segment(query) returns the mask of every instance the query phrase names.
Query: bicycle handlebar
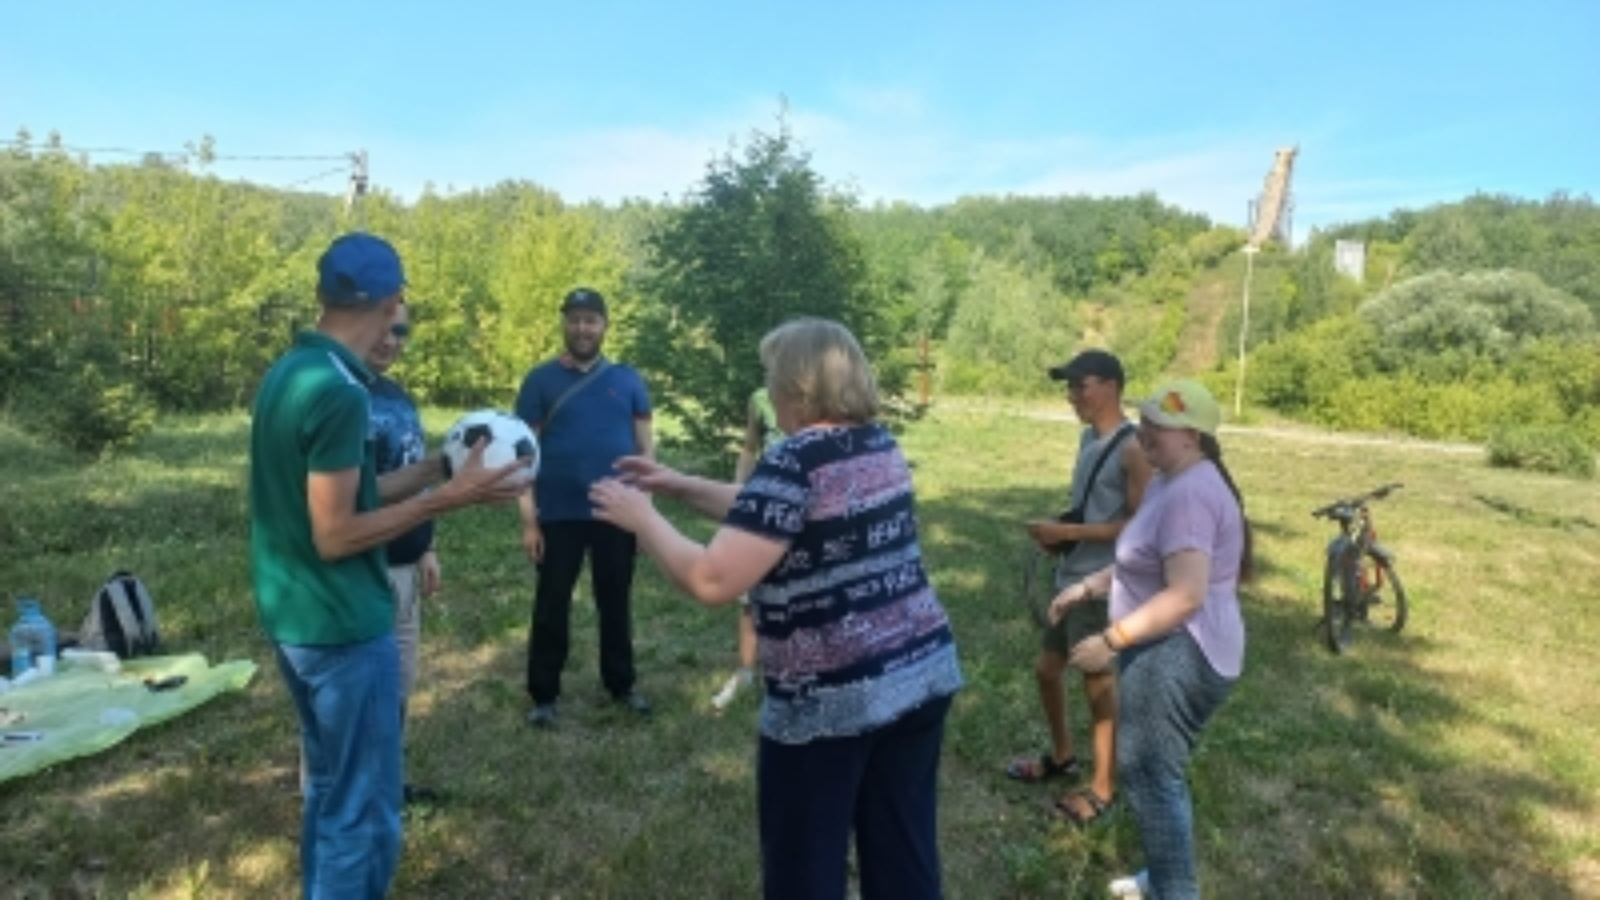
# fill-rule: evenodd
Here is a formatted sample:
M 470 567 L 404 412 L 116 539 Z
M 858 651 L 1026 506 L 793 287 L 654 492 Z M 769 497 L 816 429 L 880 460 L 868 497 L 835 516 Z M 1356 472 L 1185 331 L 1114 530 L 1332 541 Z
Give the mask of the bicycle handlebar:
M 1330 504 L 1311 512 L 1314 517 L 1330 517 L 1340 510 L 1363 506 L 1371 500 L 1382 500 L 1395 490 L 1402 488 L 1404 484 L 1397 482 L 1393 482 L 1381 486 L 1361 495 L 1337 500 Z

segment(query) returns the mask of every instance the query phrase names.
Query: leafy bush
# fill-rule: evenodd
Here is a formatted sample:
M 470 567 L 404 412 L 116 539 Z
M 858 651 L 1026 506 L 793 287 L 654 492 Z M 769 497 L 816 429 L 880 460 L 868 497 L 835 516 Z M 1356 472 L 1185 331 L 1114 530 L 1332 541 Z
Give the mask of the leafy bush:
M 1525 345 L 1542 338 L 1574 338 L 1594 333 L 1594 317 L 1578 299 L 1549 287 L 1536 276 L 1525 272 L 1507 270 L 1458 274 L 1441 270 L 1412 278 L 1374 296 L 1360 307 L 1359 314 L 1373 326 L 1378 337 L 1378 362 L 1385 372 L 1415 371 L 1431 382 L 1441 383 L 1461 378 L 1481 359 L 1503 364 Z
M 1497 429 L 1487 445 L 1488 464 L 1495 467 L 1523 469 L 1582 478 L 1592 478 L 1596 472 L 1595 450 L 1576 428 L 1563 426 L 1549 427 L 1514 426 Z
M 135 385 L 116 380 L 94 362 L 81 362 L 71 369 L 38 378 L 18 389 L 13 409 L 17 422 L 26 430 L 57 445 L 88 456 L 104 456 L 136 442 L 154 427 L 156 415 L 155 405 Z
M 1252 400 L 1288 414 L 1316 414 L 1331 407 L 1335 393 L 1348 381 L 1370 375 L 1373 370 L 1372 350 L 1376 337 L 1371 325 L 1354 316 L 1341 316 L 1324 320 L 1303 331 L 1263 346 L 1247 364 L 1247 388 Z

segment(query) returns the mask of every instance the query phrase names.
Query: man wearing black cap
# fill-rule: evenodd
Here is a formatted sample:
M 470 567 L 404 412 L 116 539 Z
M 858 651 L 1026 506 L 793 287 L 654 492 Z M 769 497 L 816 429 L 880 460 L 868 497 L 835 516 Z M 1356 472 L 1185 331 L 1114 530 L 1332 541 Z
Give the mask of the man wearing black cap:
M 637 692 L 631 629 L 631 588 L 637 545 L 632 533 L 593 518 L 588 492 L 593 482 L 616 475 L 611 464 L 624 455 L 653 455 L 650 397 L 640 374 L 630 366 L 609 362 L 601 352 L 609 321 L 605 298 L 595 290 L 579 287 L 564 298 L 561 308 L 565 353 L 532 369 L 521 384 L 515 411 L 540 437 L 541 463 L 538 479 L 521 500 L 524 550 L 537 567 L 537 588 L 530 632 L 526 686 L 534 705 L 527 722 L 537 728 L 557 725 L 562 672 L 569 653 L 571 598 L 585 559 L 589 557 L 592 591 L 599 619 L 601 681 L 614 700 L 642 716 L 650 713 L 650 704 Z
M 383 546 L 423 522 L 470 504 L 511 500 L 522 493 L 513 463 L 489 471 L 481 465 L 481 446 L 452 480 L 424 493 L 442 474 L 437 454 L 377 479 L 369 428 L 369 389 L 374 377 L 362 358 L 394 320 L 405 282 L 399 256 L 388 241 L 355 232 L 336 239 L 318 260 L 320 315 L 316 330 L 302 333 L 264 376 L 254 402 L 250 446 L 250 556 L 255 603 L 301 725 L 303 766 L 302 889 L 305 897 L 379 897 L 385 895 L 400 858 L 402 781 L 400 660 L 394 633 L 394 609 Z
M 1134 425 L 1124 415 L 1121 399 L 1126 377 L 1118 357 L 1101 350 L 1087 350 L 1048 371 L 1050 379 L 1066 382 L 1069 403 L 1085 426 L 1080 435 L 1071 489 L 1071 521 L 1050 519 L 1028 522 L 1029 536 L 1046 550 L 1072 545 L 1058 560 L 1054 583 L 1058 590 L 1113 563 L 1115 539 L 1138 506 L 1151 472 L 1136 440 L 1130 439 Z M 1071 649 L 1079 641 L 1108 628 L 1107 600 L 1076 603 L 1062 620 L 1044 631 L 1035 668 L 1038 690 L 1052 740 L 1050 750 L 1038 757 L 1014 760 L 1006 770 L 1012 778 L 1032 782 L 1061 777 L 1076 779 L 1082 771 L 1074 750 L 1065 704 L 1064 678 Z M 1089 784 L 1060 798 L 1055 805 L 1058 816 L 1082 824 L 1096 820 L 1115 798 L 1114 762 L 1116 699 L 1114 674 L 1084 674 L 1084 686 L 1091 713 L 1094 773 Z

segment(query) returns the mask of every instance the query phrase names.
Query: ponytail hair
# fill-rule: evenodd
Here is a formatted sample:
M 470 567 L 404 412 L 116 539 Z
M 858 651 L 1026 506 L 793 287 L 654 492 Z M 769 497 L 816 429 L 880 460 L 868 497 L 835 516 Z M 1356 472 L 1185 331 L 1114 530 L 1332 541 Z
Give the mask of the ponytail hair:
M 1253 538 L 1250 523 L 1245 514 L 1245 505 L 1241 493 L 1222 458 L 1222 449 L 1215 435 L 1202 432 L 1199 435 L 1199 444 L 1203 455 L 1215 465 L 1239 505 L 1243 532 L 1242 550 L 1239 565 L 1239 581 L 1244 582 L 1251 580 L 1254 574 L 1253 557 Z

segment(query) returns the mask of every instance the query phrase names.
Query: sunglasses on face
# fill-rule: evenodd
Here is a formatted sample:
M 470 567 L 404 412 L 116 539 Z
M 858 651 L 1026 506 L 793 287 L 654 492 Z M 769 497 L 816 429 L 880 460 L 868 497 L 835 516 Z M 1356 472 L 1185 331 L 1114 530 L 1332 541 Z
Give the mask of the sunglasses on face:
M 411 327 L 409 323 L 395 323 L 390 326 L 389 332 L 392 337 L 399 340 L 404 340 L 409 338 L 411 334 Z

